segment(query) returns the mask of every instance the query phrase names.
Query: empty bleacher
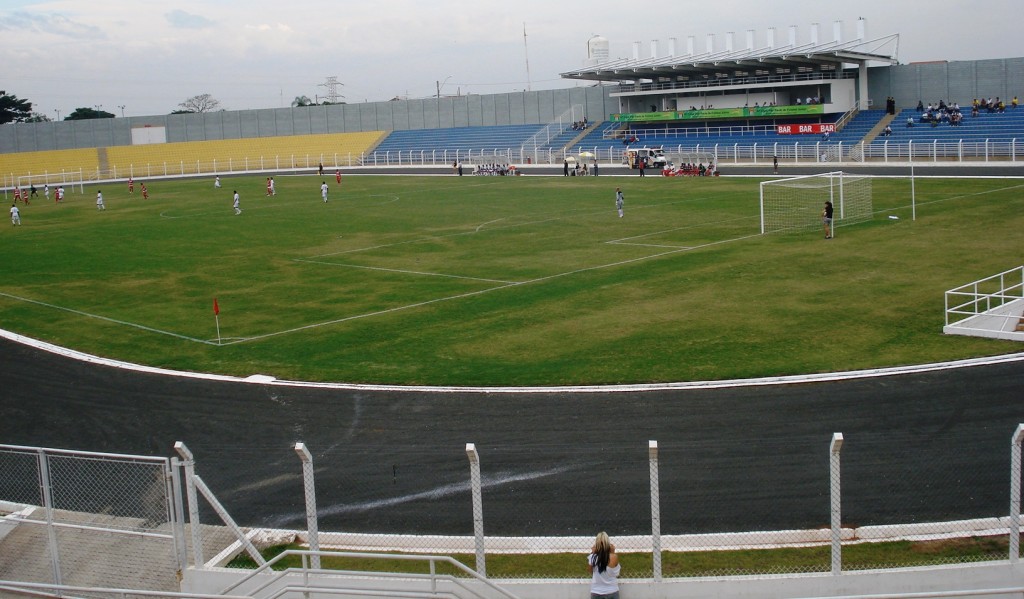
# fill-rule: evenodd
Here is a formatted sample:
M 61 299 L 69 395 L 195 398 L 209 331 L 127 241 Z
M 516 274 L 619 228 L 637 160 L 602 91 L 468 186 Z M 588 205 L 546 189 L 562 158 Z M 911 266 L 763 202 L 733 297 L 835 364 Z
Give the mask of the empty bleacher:
M 31 175 L 33 182 L 59 182 L 62 172 L 80 172 L 85 181 L 98 179 L 207 173 L 217 172 L 315 168 L 321 163 L 326 167 L 358 165 L 363 155 L 385 134 L 381 131 L 352 133 L 288 136 L 121 146 L 112 147 L 3 154 L 0 160 L 0 173 L 7 186 L 13 186 L 19 178 Z
M 269 137 L 111 147 L 106 149 L 107 170 L 113 177 L 136 176 L 156 176 L 213 172 L 315 168 L 321 163 L 328 167 L 357 165 L 361 157 L 384 133 L 379 131 L 370 132 Z
M 534 124 L 532 125 L 509 125 L 464 127 L 440 129 L 425 129 L 393 131 L 375 149 L 376 154 L 443 151 L 456 152 L 473 152 L 510 149 L 517 150 L 543 126 Z
M 31 183 L 53 183 L 62 182 L 62 178 L 65 173 L 81 173 L 77 179 L 87 178 L 99 169 L 99 161 L 97 148 L 11 153 L 0 155 L 0 173 L 6 186 L 16 185 L 19 177 L 31 177 Z

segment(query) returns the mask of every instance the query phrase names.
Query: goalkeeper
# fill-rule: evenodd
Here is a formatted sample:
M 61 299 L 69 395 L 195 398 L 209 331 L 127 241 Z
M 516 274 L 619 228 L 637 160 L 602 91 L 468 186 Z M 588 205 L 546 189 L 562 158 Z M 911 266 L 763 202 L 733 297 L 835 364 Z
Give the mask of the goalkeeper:
M 832 239 L 833 208 L 833 205 L 831 201 L 826 200 L 824 206 L 822 217 L 825 235 L 825 239 Z

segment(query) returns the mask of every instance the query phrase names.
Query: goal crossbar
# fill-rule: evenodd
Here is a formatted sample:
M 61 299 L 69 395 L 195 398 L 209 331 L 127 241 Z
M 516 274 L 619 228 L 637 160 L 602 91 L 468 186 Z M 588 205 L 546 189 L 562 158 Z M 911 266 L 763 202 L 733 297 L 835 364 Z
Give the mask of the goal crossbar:
M 873 215 L 871 184 L 870 177 L 836 171 L 821 174 L 801 176 L 762 182 L 760 186 L 760 217 L 762 234 L 779 231 L 809 229 L 822 226 L 822 212 L 826 201 L 833 202 L 833 224 L 850 224 L 870 220 Z

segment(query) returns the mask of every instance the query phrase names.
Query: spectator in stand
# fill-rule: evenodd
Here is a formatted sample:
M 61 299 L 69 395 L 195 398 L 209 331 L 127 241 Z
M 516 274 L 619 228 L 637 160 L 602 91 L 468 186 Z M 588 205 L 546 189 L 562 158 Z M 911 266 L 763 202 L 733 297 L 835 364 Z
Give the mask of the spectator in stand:
M 906 127 L 911 129 L 914 125 L 914 120 L 912 116 L 908 116 L 906 123 Z
M 1011 109 L 1016 109 L 1018 105 L 1018 98 L 1016 95 L 1012 98 L 1011 103 Z
M 919 101 L 916 108 L 916 109 L 918 113 L 924 112 L 924 107 L 923 103 L 920 99 Z
M 891 135 L 892 134 L 892 130 L 890 126 L 888 125 L 887 124 L 882 133 L 882 135 L 887 137 Z

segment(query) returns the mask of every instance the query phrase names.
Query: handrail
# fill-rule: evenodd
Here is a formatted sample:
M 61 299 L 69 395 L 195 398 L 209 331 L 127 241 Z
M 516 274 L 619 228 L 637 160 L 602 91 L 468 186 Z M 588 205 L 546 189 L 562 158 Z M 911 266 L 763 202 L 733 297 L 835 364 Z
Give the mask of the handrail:
M 433 586 L 437 580 L 445 580 L 476 594 L 459 580 L 449 575 L 436 575 L 435 563 L 446 563 L 461 571 L 470 577 L 498 592 L 509 599 L 519 599 L 516 595 L 495 584 L 460 562 L 448 556 L 355 552 L 295 550 L 293 549 L 284 551 L 225 589 L 221 593 L 226 594 L 246 583 L 269 569 L 276 575 L 253 590 L 253 595 L 288 575 L 294 573 L 313 574 L 357 574 L 346 571 L 306 568 L 307 556 L 382 559 L 392 559 L 402 561 L 422 561 L 429 562 L 431 571 L 430 575 L 403 573 L 369 572 L 357 572 L 361 576 L 372 576 L 392 578 L 413 579 L 425 578 L 431 581 Z M 303 558 L 301 568 L 291 568 L 278 572 L 272 570 L 272 566 L 288 556 L 299 556 Z
M 103 593 L 120 596 L 131 595 L 159 597 L 167 597 L 177 599 L 253 599 L 248 595 L 232 595 L 176 592 L 157 590 L 150 590 L 62 585 L 55 584 L 0 580 L 0 590 L 16 593 L 20 592 L 46 596 L 67 596 L 63 591 L 84 592 L 92 594 L 98 594 Z M 52 591 L 52 595 L 45 594 L 45 591 Z

